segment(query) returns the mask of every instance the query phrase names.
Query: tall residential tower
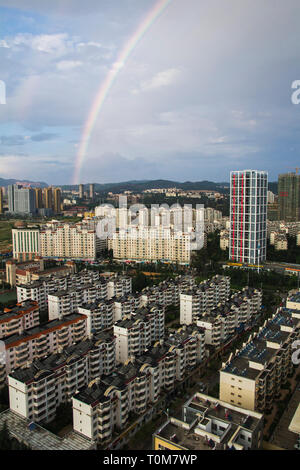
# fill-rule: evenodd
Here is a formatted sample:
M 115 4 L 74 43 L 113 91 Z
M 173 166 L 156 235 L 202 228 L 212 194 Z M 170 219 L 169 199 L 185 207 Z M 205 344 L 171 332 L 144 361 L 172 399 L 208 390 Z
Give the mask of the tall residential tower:
M 300 221 L 300 175 L 296 173 L 288 173 L 284 174 L 280 174 L 278 178 L 278 191 L 279 213 L 279 219 L 288 222 Z
M 263 171 L 248 170 L 242 171 L 232 171 L 230 175 L 230 230 L 229 257 L 231 261 L 248 264 L 258 264 L 266 259 L 267 221 L 267 202 L 268 180 L 267 172 Z

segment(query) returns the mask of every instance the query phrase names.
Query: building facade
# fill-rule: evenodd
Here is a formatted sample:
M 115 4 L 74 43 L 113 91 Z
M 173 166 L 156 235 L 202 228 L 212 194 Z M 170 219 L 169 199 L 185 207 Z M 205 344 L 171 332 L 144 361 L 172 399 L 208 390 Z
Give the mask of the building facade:
M 285 174 L 280 174 L 278 178 L 278 192 L 279 214 L 279 219 L 288 222 L 296 221 L 300 221 L 300 176 L 296 173 L 287 173 Z
M 242 171 L 232 171 L 230 175 L 230 229 L 229 252 L 229 259 L 235 262 L 255 265 L 263 262 L 266 258 L 267 224 L 267 200 L 268 180 L 267 173 L 263 171 L 248 170 Z

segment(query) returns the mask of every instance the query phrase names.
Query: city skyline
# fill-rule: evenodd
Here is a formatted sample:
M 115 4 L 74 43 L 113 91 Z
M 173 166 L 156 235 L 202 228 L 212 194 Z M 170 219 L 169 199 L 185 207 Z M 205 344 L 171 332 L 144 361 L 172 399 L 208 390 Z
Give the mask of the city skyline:
M 78 1 L 68 2 L 44 1 L 42 5 L 34 1 L 0 0 L 1 21 L 0 58 L 3 65 L 0 78 L 6 85 L 6 105 L 0 105 L 1 144 L 0 173 L 2 177 L 41 180 L 54 185 L 75 183 L 108 182 L 145 179 L 200 180 L 226 181 L 231 168 L 239 170 L 249 167 L 269 171 L 269 181 L 275 181 L 279 175 L 298 165 L 299 144 L 297 140 L 300 107 L 291 102 L 292 84 L 298 77 L 298 3 L 290 0 L 287 8 L 274 7 L 273 2 L 262 3 L 246 1 L 241 5 L 232 0 L 225 5 L 216 0 L 210 3 L 191 1 L 188 8 L 180 1 L 147 1 L 126 0 L 113 5 L 89 0 L 83 5 Z M 88 136 L 84 152 L 80 155 L 84 135 Z M 94 108 L 94 118 L 90 120 Z

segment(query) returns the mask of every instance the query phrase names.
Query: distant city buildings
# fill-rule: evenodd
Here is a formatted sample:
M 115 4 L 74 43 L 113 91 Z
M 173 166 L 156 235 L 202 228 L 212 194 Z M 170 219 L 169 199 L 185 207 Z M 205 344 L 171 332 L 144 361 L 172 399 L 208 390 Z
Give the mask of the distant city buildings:
M 95 186 L 94 184 L 90 184 L 89 187 L 89 195 L 90 199 L 94 199 L 95 195 Z
M 9 213 L 24 214 L 33 215 L 36 211 L 36 206 L 35 193 L 32 188 L 23 187 L 16 184 L 8 186 L 8 207 Z
M 18 260 L 24 261 L 39 256 L 46 258 L 80 259 L 95 260 L 98 254 L 106 248 L 106 242 L 97 237 L 95 225 L 80 223 L 75 224 L 53 221 L 51 223 L 38 227 L 28 227 L 21 223 L 20 226 L 12 230 L 13 240 L 13 257 Z
M 242 171 L 232 171 L 230 175 L 230 229 L 229 258 L 231 261 L 248 264 L 258 264 L 266 259 L 267 219 L 267 198 L 268 182 L 267 173 L 263 171 L 248 170 Z
M 79 198 L 83 199 L 84 197 L 84 186 L 83 184 L 79 184 Z
M 296 173 L 287 173 L 285 174 L 280 174 L 278 178 L 278 189 L 279 211 L 279 220 L 282 220 L 286 222 L 300 221 L 300 175 Z
M 145 260 L 157 262 L 160 261 L 167 261 L 182 264 L 190 264 L 192 245 L 192 237 L 191 233 L 175 232 L 170 228 L 158 227 L 138 227 L 134 233 L 130 233 L 115 232 L 112 237 L 108 242 L 108 246 L 113 252 L 114 259 L 140 261 Z
M 3 214 L 4 210 L 3 212 L 3 190 L 1 186 L 0 189 L 0 214 Z
M 37 214 L 49 216 L 53 213 L 61 213 L 61 192 L 60 188 L 56 188 L 48 187 L 43 189 L 39 188 L 24 187 L 20 185 L 16 184 L 8 186 L 8 212 L 15 214 L 33 215 Z

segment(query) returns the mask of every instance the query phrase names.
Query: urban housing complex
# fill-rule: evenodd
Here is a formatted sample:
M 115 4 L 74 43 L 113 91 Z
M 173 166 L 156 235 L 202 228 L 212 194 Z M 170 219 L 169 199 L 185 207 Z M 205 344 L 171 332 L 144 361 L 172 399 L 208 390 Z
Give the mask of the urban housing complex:
M 231 172 L 230 197 L 230 220 L 214 209 L 186 212 L 178 206 L 170 210 L 162 208 L 152 215 L 145 207 L 138 212 L 138 224 L 134 226 L 135 214 L 124 205 L 117 209 L 108 206 L 96 208 L 94 217 L 81 223 L 71 224 L 54 221 L 45 225 L 28 227 L 21 223 L 12 230 L 14 260 L 6 263 L 6 275 L 17 290 L 17 304 L 0 314 L 0 333 L 2 361 L 0 365 L 0 389 L 8 384 L 11 415 L 27 423 L 28 433 L 35 433 L 33 425 L 50 423 L 56 418 L 59 405 L 67 404 L 72 408 L 73 424 L 72 437 L 63 440 L 67 449 L 75 435 L 85 448 L 121 449 L 141 426 L 164 409 L 167 418 L 153 434 L 153 450 L 244 450 L 259 449 L 263 447 L 264 414 L 269 413 L 294 369 L 292 358 L 295 342 L 300 342 L 300 292 L 293 294 L 237 349 L 226 356 L 219 372 L 219 398 L 197 392 L 185 400 L 180 413 L 169 416 L 168 403 L 191 379 L 195 380 L 215 358 L 220 356 L 244 331 L 254 328 L 261 315 L 262 290 L 248 287 L 232 291 L 229 276 L 216 275 L 199 283 L 194 273 L 172 277 L 134 293 L 130 275 L 106 273 L 85 269 L 77 274 L 75 260 L 93 260 L 107 247 L 113 250 L 113 257 L 118 260 L 166 262 L 190 265 L 197 222 L 202 223 L 204 245 L 208 233 L 221 228 L 220 247 L 229 250 L 230 263 L 255 267 L 265 260 L 267 235 L 277 250 L 287 249 L 286 229 L 296 235 L 299 227 L 294 211 L 285 227 L 282 222 L 266 224 L 267 200 L 275 201 L 268 192 L 267 172 L 251 170 Z M 117 224 L 111 238 L 103 240 L 97 236 L 96 222 L 114 219 Z M 44 270 L 44 258 L 67 260 L 65 266 Z M 166 325 L 166 314 L 174 309 L 180 317 Z M 177 231 L 179 220 L 185 222 L 185 231 Z M 48 312 L 48 320 L 40 324 L 40 317 Z M 94 200 L 94 186 L 90 185 L 90 198 Z M 300 432 L 294 416 L 293 428 Z M 40 192 L 35 190 L 36 201 L 40 200 Z M 80 197 L 84 196 L 82 184 L 79 189 Z M 45 197 L 52 198 L 52 193 L 45 191 Z

